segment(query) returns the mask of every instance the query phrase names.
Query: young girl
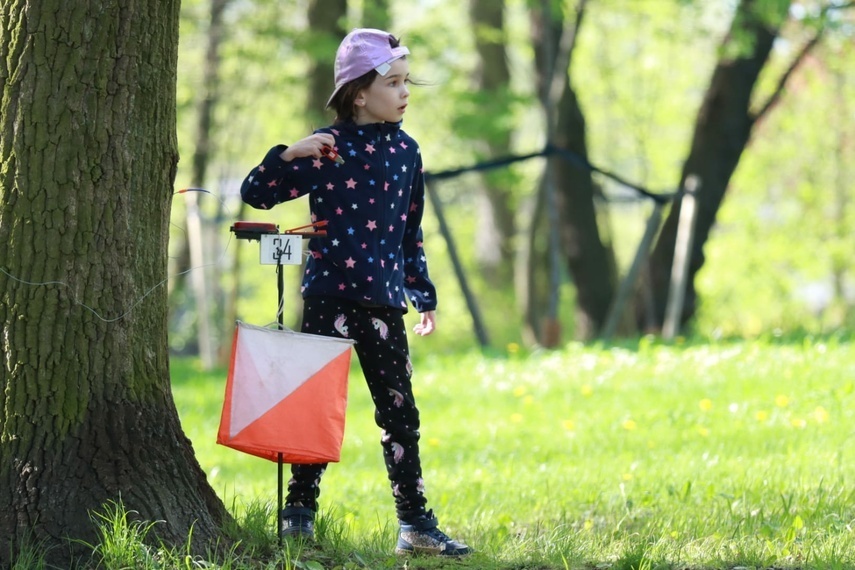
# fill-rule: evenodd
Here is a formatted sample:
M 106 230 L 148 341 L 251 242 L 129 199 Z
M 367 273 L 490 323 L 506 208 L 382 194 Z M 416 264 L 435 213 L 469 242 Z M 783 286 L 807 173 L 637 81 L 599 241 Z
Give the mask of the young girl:
M 389 33 L 372 29 L 356 29 L 346 36 L 338 48 L 335 63 L 335 88 L 326 105 L 337 112 L 334 124 L 290 145 L 275 145 L 243 181 L 241 192 L 244 202 L 262 210 L 309 193 L 311 221 L 327 220 L 327 236 L 309 241 L 309 257 L 303 283 L 303 332 L 355 339 L 355 349 L 375 405 L 375 420 L 382 431 L 381 443 L 400 525 L 397 553 L 421 552 L 449 556 L 469 554 L 469 547 L 442 534 L 432 511 L 427 511 L 419 454 L 419 413 L 413 398 L 408 344 L 404 321 L 408 301 L 422 315 L 413 332 L 423 336 L 435 331 L 436 290 L 429 277 L 423 245 L 421 223 L 425 205 L 422 157 L 417 143 L 400 128 L 409 98 L 408 49 Z M 320 480 L 326 464 L 293 465 L 285 508 L 281 514 L 281 534 L 312 539 Z

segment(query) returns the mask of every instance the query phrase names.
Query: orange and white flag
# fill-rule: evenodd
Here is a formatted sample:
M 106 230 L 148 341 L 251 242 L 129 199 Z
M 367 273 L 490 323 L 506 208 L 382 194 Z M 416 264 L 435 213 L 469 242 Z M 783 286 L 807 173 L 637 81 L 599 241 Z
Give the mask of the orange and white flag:
M 344 432 L 348 377 L 353 341 L 350 340 L 254 326 L 237 321 L 224 403 L 217 439 L 217 443 L 276 462 L 281 452 L 285 463 L 319 463 L 339 461 Z

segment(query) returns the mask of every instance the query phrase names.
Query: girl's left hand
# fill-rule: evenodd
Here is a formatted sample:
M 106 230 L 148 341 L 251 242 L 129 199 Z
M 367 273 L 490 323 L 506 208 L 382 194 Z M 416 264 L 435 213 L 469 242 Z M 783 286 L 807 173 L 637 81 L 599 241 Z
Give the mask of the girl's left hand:
M 423 336 L 430 335 L 435 329 L 435 311 L 427 311 L 420 314 L 421 318 L 420 323 L 416 324 L 413 329 L 414 333 Z

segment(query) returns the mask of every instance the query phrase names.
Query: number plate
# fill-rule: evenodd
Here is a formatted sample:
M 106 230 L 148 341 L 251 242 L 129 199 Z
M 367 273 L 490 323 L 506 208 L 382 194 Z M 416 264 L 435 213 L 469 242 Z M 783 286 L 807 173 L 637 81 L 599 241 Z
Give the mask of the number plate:
M 297 235 L 275 234 L 262 234 L 260 241 L 260 263 L 268 265 L 299 265 L 302 260 L 302 237 Z

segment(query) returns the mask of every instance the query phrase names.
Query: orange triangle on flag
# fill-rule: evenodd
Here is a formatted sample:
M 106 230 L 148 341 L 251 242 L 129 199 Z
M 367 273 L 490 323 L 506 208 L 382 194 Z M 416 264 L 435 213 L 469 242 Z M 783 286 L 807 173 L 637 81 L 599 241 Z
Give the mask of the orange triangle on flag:
M 258 327 L 237 322 L 225 398 L 217 442 L 250 454 L 278 462 L 280 452 L 284 463 L 322 463 L 339 461 L 343 437 L 347 396 L 347 377 L 350 366 L 352 340 Z

